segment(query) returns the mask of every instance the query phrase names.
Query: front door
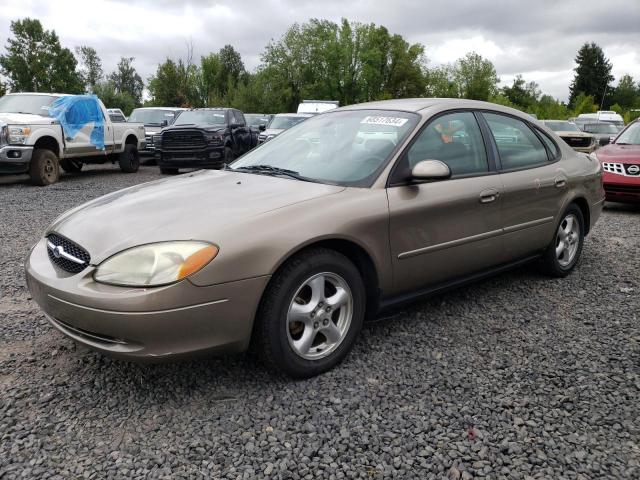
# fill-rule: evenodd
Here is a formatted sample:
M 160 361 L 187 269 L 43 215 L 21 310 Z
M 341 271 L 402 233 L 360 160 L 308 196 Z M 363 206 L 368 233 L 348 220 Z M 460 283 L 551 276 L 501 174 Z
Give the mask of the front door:
M 105 141 L 104 115 L 96 101 L 90 98 L 79 98 L 70 104 L 65 114 L 65 123 L 62 125 L 63 129 L 66 156 L 71 157 L 79 157 L 87 155 L 95 155 L 99 145 Z
M 487 139 L 483 137 L 474 112 L 464 111 L 441 115 L 428 123 L 400 160 L 391 180 L 391 186 L 387 189 L 390 213 L 390 236 L 392 260 L 394 267 L 394 294 L 425 288 L 463 277 L 499 263 L 502 255 L 501 212 L 503 186 L 500 177 L 495 171 L 492 159 L 487 153 Z M 415 164 L 423 160 L 441 160 L 449 166 L 453 176 L 446 180 L 417 184 L 402 182 Z

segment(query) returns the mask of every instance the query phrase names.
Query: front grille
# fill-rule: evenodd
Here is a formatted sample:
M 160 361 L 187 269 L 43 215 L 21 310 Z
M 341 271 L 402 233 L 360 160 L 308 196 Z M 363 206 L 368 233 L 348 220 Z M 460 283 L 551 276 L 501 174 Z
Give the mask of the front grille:
M 154 148 L 153 135 L 146 135 L 145 139 L 146 141 L 146 147 L 144 147 L 148 150 L 153 150 Z
M 90 262 L 90 255 L 86 250 L 73 242 L 55 233 L 52 233 L 47 236 L 47 249 L 48 255 L 53 264 L 66 271 L 72 273 L 78 273 L 86 268 Z M 68 258 L 69 256 L 73 257 L 78 261 Z
M 203 133 L 197 130 L 182 130 L 178 131 L 167 131 L 162 134 L 162 150 L 172 150 L 195 149 L 204 148 L 206 144 Z
M 619 163 L 603 162 L 603 170 L 609 173 L 624 175 L 624 170 L 623 165 Z
M 572 147 L 576 147 L 581 148 L 590 146 L 593 140 L 589 137 L 563 137 L 563 140 Z

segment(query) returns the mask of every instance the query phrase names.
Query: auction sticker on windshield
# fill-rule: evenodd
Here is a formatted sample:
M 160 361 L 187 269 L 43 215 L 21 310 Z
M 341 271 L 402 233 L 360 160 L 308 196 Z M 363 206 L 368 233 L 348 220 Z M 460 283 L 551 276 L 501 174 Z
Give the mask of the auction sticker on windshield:
M 363 124 L 386 125 L 400 127 L 406 123 L 409 119 L 399 117 L 379 116 L 367 116 L 359 123 Z

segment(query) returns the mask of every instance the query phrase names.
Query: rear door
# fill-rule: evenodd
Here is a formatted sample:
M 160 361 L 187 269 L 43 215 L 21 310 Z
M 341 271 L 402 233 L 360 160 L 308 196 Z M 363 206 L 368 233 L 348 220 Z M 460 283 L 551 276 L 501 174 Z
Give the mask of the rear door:
M 457 111 L 443 114 L 430 121 L 415 138 L 396 166 L 387 189 L 390 213 L 390 237 L 392 260 L 394 267 L 394 293 L 398 294 L 431 286 L 468 275 L 499 263 L 502 256 L 501 221 L 502 183 L 496 171 L 486 134 L 482 133 L 475 114 L 471 111 Z M 411 168 L 421 160 L 440 160 L 447 164 L 453 173 L 450 179 L 412 185 L 407 181 Z
M 482 116 L 493 136 L 504 192 L 502 209 L 503 219 L 505 253 L 505 262 L 528 256 L 546 247 L 552 239 L 557 215 L 563 204 L 563 199 L 566 194 L 568 178 L 560 161 L 560 150 L 552 139 L 535 126 L 515 117 L 499 113 L 483 112 Z

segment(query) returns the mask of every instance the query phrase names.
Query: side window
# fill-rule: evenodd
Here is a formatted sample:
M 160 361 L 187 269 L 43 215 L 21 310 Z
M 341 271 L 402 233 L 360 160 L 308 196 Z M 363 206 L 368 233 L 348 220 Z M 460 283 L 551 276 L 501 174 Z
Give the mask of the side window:
M 559 149 L 555 143 L 543 132 L 539 130 L 537 130 L 549 152 L 550 160 L 554 160 L 560 157 L 560 153 Z
M 495 140 L 498 150 L 503 170 L 540 166 L 549 162 L 545 147 L 532 130 L 522 121 L 515 118 L 497 114 L 489 113 L 483 113 Z
M 461 175 L 486 172 L 489 170 L 487 156 L 480 129 L 472 112 L 457 112 L 438 117 L 427 125 L 407 152 L 407 158 L 410 170 L 419 162 L 425 160 L 440 160 L 448 165 L 453 175 Z
M 246 125 L 246 122 L 243 113 L 240 111 L 236 111 L 235 117 L 236 116 L 237 123 L 242 125 Z

